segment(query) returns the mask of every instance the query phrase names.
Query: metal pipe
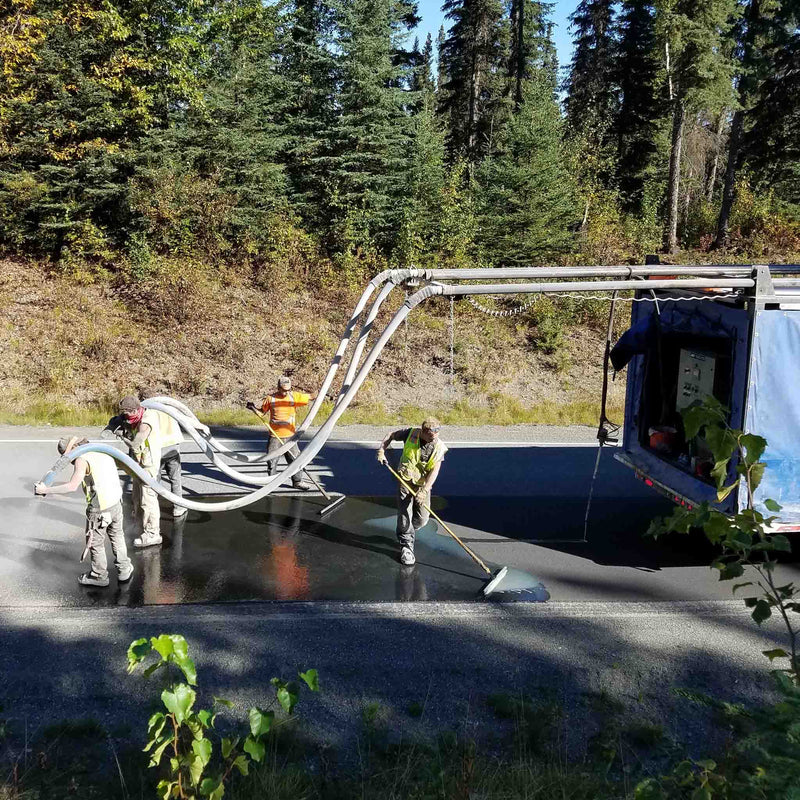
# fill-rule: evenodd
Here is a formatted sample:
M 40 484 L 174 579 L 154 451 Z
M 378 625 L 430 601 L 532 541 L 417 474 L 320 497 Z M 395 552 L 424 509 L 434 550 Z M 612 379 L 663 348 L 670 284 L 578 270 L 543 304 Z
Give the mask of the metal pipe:
M 555 267 L 460 269 L 434 269 L 426 271 L 426 278 L 430 280 L 488 280 L 528 278 L 536 279 L 543 278 L 637 277 L 660 276 L 726 276 L 747 277 L 752 275 L 753 268 L 749 266 L 719 266 L 684 267 L 680 266 L 659 266 L 629 267 L 625 266 Z
M 442 294 L 446 296 L 520 294 L 570 292 L 613 291 L 667 289 L 712 289 L 725 290 L 737 288 L 752 288 L 755 284 L 754 279 L 736 278 L 723 278 L 716 280 L 706 279 L 627 281 L 558 282 L 523 284 L 497 284 L 457 285 L 439 284 L 442 288 Z

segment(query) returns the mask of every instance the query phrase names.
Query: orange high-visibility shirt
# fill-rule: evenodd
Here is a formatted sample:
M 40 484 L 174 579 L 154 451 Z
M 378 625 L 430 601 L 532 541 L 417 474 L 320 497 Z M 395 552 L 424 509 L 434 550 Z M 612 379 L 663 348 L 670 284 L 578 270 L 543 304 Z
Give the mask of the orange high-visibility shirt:
M 310 401 L 310 395 L 297 391 L 290 391 L 283 397 L 268 396 L 263 399 L 261 410 L 263 414 L 269 414 L 269 424 L 280 438 L 288 438 L 296 432 L 296 422 L 295 407 L 307 405 Z

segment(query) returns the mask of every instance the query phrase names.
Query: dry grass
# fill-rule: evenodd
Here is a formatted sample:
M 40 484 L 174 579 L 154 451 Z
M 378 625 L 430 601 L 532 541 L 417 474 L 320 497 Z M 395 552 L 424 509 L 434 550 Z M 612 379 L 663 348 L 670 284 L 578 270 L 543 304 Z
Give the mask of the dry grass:
M 289 296 L 268 294 L 242 275 L 209 276 L 192 284 L 194 294 L 170 315 L 162 307 L 184 283 L 173 275 L 159 301 L 147 305 L 140 294 L 105 283 L 78 285 L 36 263 L 1 261 L 0 274 L 0 422 L 15 424 L 104 424 L 118 397 L 149 385 L 186 401 L 206 422 L 225 425 L 254 424 L 255 419 L 241 407 L 247 399 L 257 400 L 270 390 L 279 374 L 292 373 L 296 386 L 312 392 L 320 385 L 356 297 L 352 290 L 321 287 Z M 562 343 L 555 353 L 544 352 L 536 345 L 537 319 L 529 314 L 503 319 L 491 318 L 463 303 L 456 305 L 454 375 L 450 376 L 449 305 L 437 303 L 417 309 L 389 343 L 340 423 L 388 424 L 415 421 L 433 411 L 449 424 L 595 423 L 601 380 L 603 338 L 580 307 L 561 309 Z M 380 331 L 404 299 L 399 290 L 385 304 L 375 328 Z M 622 380 L 611 386 L 610 402 L 619 408 L 625 391 Z

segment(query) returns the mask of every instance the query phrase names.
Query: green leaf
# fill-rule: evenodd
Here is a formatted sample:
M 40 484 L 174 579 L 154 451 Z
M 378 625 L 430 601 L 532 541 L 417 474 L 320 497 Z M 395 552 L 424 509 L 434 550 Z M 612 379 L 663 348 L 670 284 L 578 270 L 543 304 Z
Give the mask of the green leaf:
M 298 696 L 297 685 L 291 683 L 286 685 L 278 687 L 276 691 L 277 698 L 281 706 L 287 714 L 292 714 L 294 708 L 297 702 Z
M 158 797 L 162 800 L 167 800 L 170 796 L 172 788 L 174 784 L 167 780 L 161 780 L 157 785 L 157 791 Z
M 720 570 L 720 574 L 719 581 L 725 581 L 730 580 L 742 576 L 744 569 L 741 563 L 736 561 L 725 564 L 719 562 L 715 563 L 715 567 Z
M 766 499 L 764 502 L 765 507 L 772 512 L 778 512 L 782 509 L 781 505 L 772 499 Z
M 206 738 L 192 741 L 192 749 L 196 756 L 202 760 L 203 766 L 207 765 L 209 763 L 212 753 L 213 746 L 211 741 Z
M 740 445 L 746 450 L 745 462 L 749 467 L 758 462 L 766 449 L 767 443 L 763 437 L 753 434 L 748 433 L 741 436 L 739 441 Z
M 234 738 L 223 738 L 221 741 L 221 750 L 223 758 L 227 759 L 231 753 L 238 743 L 238 737 Z
M 206 765 L 205 764 L 200 757 L 195 755 L 189 758 L 189 774 L 193 786 L 197 787 L 201 780 Z
M 248 736 L 245 740 L 243 747 L 243 750 L 248 753 L 254 762 L 259 763 L 263 760 L 266 748 L 262 741 L 255 739 L 251 736 Z
M 732 588 L 732 593 L 735 593 L 738 589 L 753 585 L 754 584 L 750 581 L 746 582 L 740 583 L 734 585 Z
M 727 477 L 729 460 L 731 460 L 726 458 L 726 459 L 716 462 L 710 473 L 715 480 L 717 488 L 721 490 Z
M 780 648 L 770 650 L 762 651 L 763 655 L 765 655 L 771 662 L 777 658 L 788 658 L 788 653 Z
M 738 487 L 739 482 L 738 480 L 726 487 L 720 489 L 717 493 L 717 502 L 722 502 L 729 496 L 732 491 Z
M 128 649 L 127 654 L 128 665 L 127 669 L 129 673 L 133 672 L 136 666 L 144 659 L 151 649 L 149 642 L 146 638 L 141 638 L 131 643 Z
M 753 465 L 750 469 L 749 485 L 752 492 L 754 492 L 760 484 L 766 468 L 766 464 L 764 462 L 760 462 Z
M 222 794 L 216 795 L 214 794 L 220 789 L 222 789 L 222 783 L 219 777 L 206 777 L 201 781 L 199 789 L 202 796 L 217 799 L 215 798 L 222 797 Z
M 213 700 L 214 704 L 223 705 L 229 709 L 233 709 L 233 702 L 226 699 L 215 696 L 214 695 Z
M 195 663 L 188 656 L 178 655 L 176 654 L 173 659 L 174 663 L 180 668 L 186 678 L 187 682 L 192 685 L 196 685 L 197 683 Z
M 696 405 L 685 409 L 682 414 L 683 418 L 685 435 L 686 440 L 689 441 L 695 438 L 703 427 L 707 424 L 709 417 L 707 410 L 701 405 Z
M 241 754 L 233 761 L 233 766 L 244 776 L 248 775 L 249 769 L 249 765 L 247 757 L 243 754 Z
M 708 759 L 704 760 L 700 760 L 695 762 L 697 766 L 704 770 L 711 771 L 716 769 L 717 765 L 715 761 Z
M 174 691 L 164 690 L 161 696 L 162 701 L 170 713 L 174 715 L 177 724 L 181 725 L 187 717 L 195 701 L 196 697 L 195 691 L 185 684 L 178 684 Z
M 769 604 L 765 600 L 759 599 L 755 605 L 751 615 L 754 621 L 759 625 L 771 616 L 771 609 Z
M 791 552 L 792 548 L 789 539 L 783 535 L 775 535 L 769 539 L 774 549 L 783 552 Z
M 249 709 L 249 719 L 251 734 L 255 737 L 259 737 L 268 733 L 271 729 L 274 717 L 274 712 L 270 711 L 264 711 L 256 707 Z
M 312 668 L 305 672 L 299 672 L 298 675 L 306 684 L 312 692 L 320 692 L 318 674 L 317 670 Z
M 729 429 L 718 426 L 710 426 L 706 426 L 705 437 L 714 457 L 715 463 L 730 459 L 736 450 L 738 443 L 735 433 Z
M 162 660 L 166 661 L 172 654 L 174 646 L 172 636 L 164 634 L 157 637 L 152 637 L 150 641 L 152 648 L 158 652 L 161 656 Z
M 152 715 L 148 722 L 147 736 L 151 743 L 160 736 L 166 722 L 166 716 L 161 712 L 157 712 Z M 144 749 L 146 752 L 149 747 Z
M 201 710 L 195 713 L 198 721 L 204 729 L 210 727 L 213 723 L 213 718 L 210 711 L 206 710 Z
M 165 750 L 174 740 L 174 732 L 169 731 L 166 736 L 159 740 L 151 755 L 149 766 L 158 766 Z

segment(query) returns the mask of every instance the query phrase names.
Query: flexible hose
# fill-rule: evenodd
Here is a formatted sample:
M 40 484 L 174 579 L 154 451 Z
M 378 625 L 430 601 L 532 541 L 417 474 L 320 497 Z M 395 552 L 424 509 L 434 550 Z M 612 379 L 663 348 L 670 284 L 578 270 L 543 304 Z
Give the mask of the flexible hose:
M 442 287 L 437 285 L 423 288 L 408 299 L 396 313 L 370 351 L 354 379 L 353 384 L 341 398 L 329 417 L 299 456 L 281 473 L 272 477 L 259 489 L 247 495 L 226 501 L 214 502 L 201 502 L 180 497 L 169 491 L 131 458 L 112 446 L 101 444 L 84 445 L 72 451 L 55 463 L 64 467 L 64 459 L 70 462 L 87 452 L 102 452 L 114 458 L 162 497 L 176 505 L 192 510 L 212 512 L 233 510 L 247 506 L 267 496 L 287 479 L 304 469 L 325 444 L 336 423 L 351 401 L 366 378 L 375 362 L 395 331 L 414 307 L 430 297 L 442 294 Z M 41 481 L 50 486 L 56 473 L 52 469 Z

